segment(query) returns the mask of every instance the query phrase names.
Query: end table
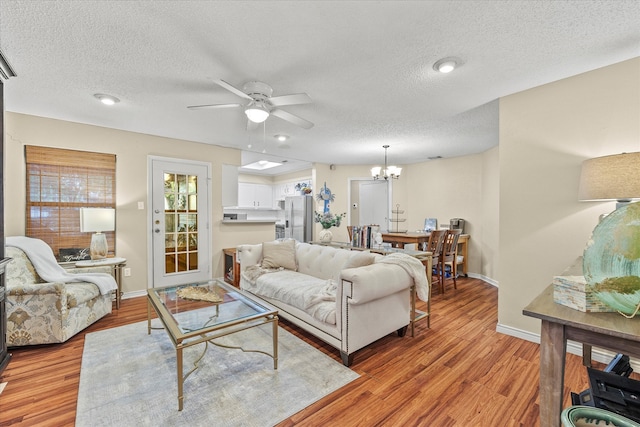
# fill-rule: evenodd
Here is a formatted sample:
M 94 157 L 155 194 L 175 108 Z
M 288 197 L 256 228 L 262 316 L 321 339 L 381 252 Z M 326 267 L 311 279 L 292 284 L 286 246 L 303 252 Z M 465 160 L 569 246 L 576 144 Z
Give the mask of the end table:
M 74 264 L 78 268 L 83 268 L 105 266 L 112 266 L 114 273 L 114 278 L 116 282 L 118 288 L 116 292 L 116 308 L 119 310 L 122 293 L 122 285 L 121 281 L 122 275 L 122 270 L 126 265 L 126 258 L 112 257 L 114 258 L 107 258 L 96 260 L 86 260 L 78 261 Z

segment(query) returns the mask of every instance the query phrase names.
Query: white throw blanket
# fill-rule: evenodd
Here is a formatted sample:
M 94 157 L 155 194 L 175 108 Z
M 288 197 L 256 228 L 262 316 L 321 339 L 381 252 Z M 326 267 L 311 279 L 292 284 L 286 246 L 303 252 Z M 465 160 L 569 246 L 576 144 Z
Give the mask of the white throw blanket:
M 76 274 L 70 273 L 58 264 L 50 247 L 43 241 L 38 239 L 21 236 L 6 237 L 6 245 L 16 247 L 22 250 L 28 257 L 40 277 L 47 282 L 57 283 L 80 282 L 87 282 L 95 284 L 100 290 L 101 294 L 105 295 L 117 289 L 117 285 L 114 278 L 110 275 L 105 273 L 92 273 Z
M 425 268 L 421 261 L 409 255 L 402 253 L 391 253 L 376 260 L 376 262 L 394 264 L 401 266 L 413 279 L 416 289 L 418 298 L 423 301 L 428 301 L 429 297 L 429 291 Z

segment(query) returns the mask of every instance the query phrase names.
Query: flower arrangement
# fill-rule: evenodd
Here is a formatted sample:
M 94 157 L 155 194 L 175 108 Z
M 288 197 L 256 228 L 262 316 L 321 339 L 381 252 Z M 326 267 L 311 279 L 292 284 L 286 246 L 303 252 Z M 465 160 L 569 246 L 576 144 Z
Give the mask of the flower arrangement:
M 301 195 L 304 195 L 311 194 L 312 190 L 310 184 L 305 182 L 300 182 L 296 184 L 295 189 L 295 190 L 300 192 Z
M 315 211 L 315 222 L 320 223 L 324 229 L 328 229 L 334 226 L 339 227 L 342 219 L 346 216 L 346 213 L 339 214 L 335 215 L 329 212 L 322 213 Z

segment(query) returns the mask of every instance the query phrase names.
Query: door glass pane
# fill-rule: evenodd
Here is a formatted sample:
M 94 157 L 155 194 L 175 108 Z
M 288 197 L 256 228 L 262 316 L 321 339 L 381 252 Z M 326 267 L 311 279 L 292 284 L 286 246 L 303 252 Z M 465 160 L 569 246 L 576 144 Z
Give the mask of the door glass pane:
M 197 201 L 198 197 L 197 192 L 198 187 L 197 176 L 192 175 L 164 173 L 165 183 L 164 189 L 165 203 L 165 231 L 166 235 L 165 244 L 165 273 L 176 273 L 197 270 L 198 268 Z M 175 255 L 169 256 L 170 253 Z
M 176 230 L 176 225 L 175 216 L 172 212 L 171 214 L 165 214 L 165 231 L 169 233 L 177 231 Z

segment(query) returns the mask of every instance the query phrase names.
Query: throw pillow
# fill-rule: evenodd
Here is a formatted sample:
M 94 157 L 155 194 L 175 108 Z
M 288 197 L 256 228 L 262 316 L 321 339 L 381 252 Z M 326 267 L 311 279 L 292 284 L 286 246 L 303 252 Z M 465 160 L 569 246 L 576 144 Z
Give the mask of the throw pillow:
M 262 245 L 262 255 L 263 257 L 261 266 L 264 268 L 282 268 L 295 271 L 297 270 L 297 265 L 295 255 L 295 240 L 283 240 L 285 241 L 265 242 Z
M 349 268 L 353 268 L 365 266 L 373 264 L 375 259 L 375 255 L 369 252 L 361 252 L 349 258 L 349 259 L 345 264 L 343 268 L 345 269 Z

